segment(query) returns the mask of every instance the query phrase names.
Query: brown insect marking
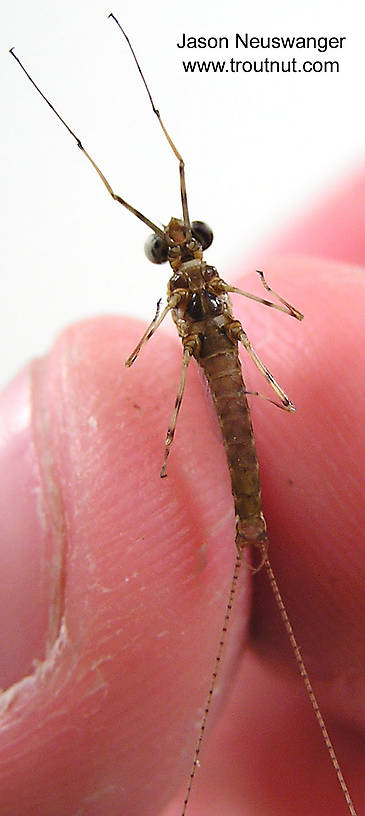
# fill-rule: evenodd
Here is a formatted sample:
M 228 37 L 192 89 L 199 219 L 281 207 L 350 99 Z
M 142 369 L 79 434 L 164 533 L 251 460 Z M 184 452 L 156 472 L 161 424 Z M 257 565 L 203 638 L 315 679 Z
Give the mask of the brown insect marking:
M 182 219 L 172 218 L 165 229 L 158 226 L 114 191 L 99 167 L 83 146 L 81 141 L 35 83 L 11 48 L 11 53 L 34 87 L 72 137 L 98 175 L 110 196 L 148 226 L 154 232 L 145 252 L 154 264 L 169 261 L 173 274 L 168 284 L 167 304 L 160 314 L 158 305 L 155 316 L 126 362 L 130 367 L 170 310 L 183 344 L 183 361 L 177 397 L 167 433 L 161 476 L 166 476 L 166 464 L 184 391 L 188 365 L 193 355 L 206 376 L 214 402 L 227 458 L 235 507 L 237 552 L 215 664 L 207 697 L 181 815 L 185 816 L 209 712 L 241 565 L 244 560 L 243 551 L 249 545 L 259 548 L 262 557 L 259 567 L 264 566 L 285 628 L 350 814 L 357 815 L 317 702 L 267 554 L 266 526 L 262 510 L 260 484 L 254 437 L 238 353 L 238 342 L 242 343 L 253 362 L 274 391 L 279 400 L 273 404 L 292 412 L 294 406 L 256 353 L 239 321 L 234 319 L 228 293 L 237 293 L 301 320 L 304 316 L 269 286 L 262 271 L 257 269 L 263 286 L 278 302 L 274 303 L 229 285 L 222 280 L 214 267 L 209 267 L 203 259 L 203 251 L 211 245 L 213 234 L 208 225 L 200 221 L 190 222 L 187 200 L 184 161 L 168 133 L 155 105 L 130 41 L 115 16 L 111 14 L 127 41 L 148 94 L 153 111 L 172 150 L 179 163 L 180 192 L 182 208 Z

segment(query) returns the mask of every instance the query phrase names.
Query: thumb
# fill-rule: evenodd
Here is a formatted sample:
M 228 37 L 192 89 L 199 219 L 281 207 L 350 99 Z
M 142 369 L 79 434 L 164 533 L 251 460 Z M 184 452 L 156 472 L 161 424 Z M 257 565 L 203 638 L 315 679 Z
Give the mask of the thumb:
M 2 639 L 2 719 L 0 733 L 0 796 L 2 816 L 19 815 L 66 816 L 78 812 L 113 816 L 158 813 L 184 775 L 191 760 L 197 713 L 205 694 L 232 569 L 232 518 L 223 512 L 230 491 L 228 479 L 214 482 L 213 463 L 205 452 L 202 469 L 208 494 L 195 489 L 197 462 L 202 461 L 202 450 L 209 451 L 215 431 L 195 374 L 179 429 L 180 444 L 169 462 L 171 479 L 159 480 L 162 444 L 170 413 L 171 379 L 178 381 L 181 360 L 177 344 L 159 336 L 130 372 L 122 364 L 138 338 L 138 328 L 111 317 L 78 324 L 62 334 L 48 357 L 32 364 L 7 390 L 2 399 L 3 428 L 0 467 L 2 475 L 3 564 Z M 233 625 L 225 671 L 232 672 L 242 638 L 242 621 L 247 620 L 248 592 L 241 596 L 242 611 Z M 164 375 L 156 391 L 156 359 Z M 196 409 L 202 425 L 191 433 Z M 198 615 L 203 605 L 210 615 Z

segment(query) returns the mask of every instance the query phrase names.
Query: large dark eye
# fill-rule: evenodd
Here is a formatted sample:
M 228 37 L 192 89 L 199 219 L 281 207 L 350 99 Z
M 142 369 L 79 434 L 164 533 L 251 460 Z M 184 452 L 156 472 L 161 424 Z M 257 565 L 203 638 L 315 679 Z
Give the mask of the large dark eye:
M 205 222 L 199 221 L 194 221 L 191 226 L 192 228 L 192 234 L 201 245 L 203 250 L 207 249 L 212 243 L 213 239 L 213 232 L 209 226 Z
M 146 256 L 152 263 L 159 264 L 166 262 L 168 258 L 168 244 L 166 239 L 157 234 L 152 234 L 146 239 L 144 248 Z

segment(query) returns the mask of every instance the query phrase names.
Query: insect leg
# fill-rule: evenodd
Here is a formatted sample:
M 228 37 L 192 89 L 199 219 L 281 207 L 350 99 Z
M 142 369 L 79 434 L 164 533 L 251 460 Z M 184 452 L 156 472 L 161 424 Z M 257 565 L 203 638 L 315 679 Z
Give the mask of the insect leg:
M 166 473 L 167 459 L 174 436 L 177 420 L 182 401 L 186 380 L 186 375 L 188 366 L 197 342 L 198 342 L 196 338 L 189 338 L 184 340 L 184 348 L 182 369 L 178 391 L 175 402 L 174 410 L 172 414 L 165 441 L 165 449 L 164 458 L 160 474 L 161 478 L 166 477 Z
M 186 190 L 185 171 L 185 165 L 182 157 L 171 138 L 163 122 L 159 111 L 156 107 L 148 85 L 145 78 L 134 50 L 126 33 L 116 17 L 112 12 L 107 16 L 113 19 L 122 33 L 130 49 L 140 75 L 148 95 L 153 111 L 157 118 L 165 136 L 171 148 L 179 162 L 180 189 L 182 205 L 184 225 L 190 230 L 191 228 L 189 216 Z
M 256 391 L 245 391 L 246 396 L 256 396 L 263 399 L 277 407 L 284 410 L 288 410 L 288 408 L 280 402 L 280 403 L 270 398 L 266 395 L 260 392 Z
M 125 363 L 126 367 L 130 367 L 135 361 L 138 355 L 147 342 L 155 332 L 162 322 L 166 315 L 173 307 L 172 307 L 169 302 L 163 310 L 161 314 L 159 314 L 160 310 L 160 301 L 158 301 L 155 315 L 153 319 L 147 328 L 142 337 L 133 351 L 126 361 Z
M 303 319 L 304 315 L 295 308 L 284 299 L 275 291 L 269 286 L 264 275 L 263 271 L 259 270 L 256 270 L 259 275 L 264 288 L 280 301 L 286 308 L 289 314 L 299 320 Z
M 223 288 L 225 292 L 239 294 L 262 304 L 278 310 L 290 315 L 299 320 L 303 319 L 304 315 L 286 301 L 268 285 L 262 271 L 256 270 L 260 276 L 262 282 L 266 290 L 270 292 L 279 300 L 282 305 L 277 304 L 255 295 L 239 288 L 223 283 Z
M 66 124 L 67 128 L 76 139 L 78 146 L 84 154 L 96 171 L 112 198 L 127 209 L 140 220 L 152 229 L 152 231 L 161 236 L 165 240 L 169 240 L 164 230 L 154 223 L 120 196 L 114 192 L 111 186 L 98 166 L 83 146 L 80 140 L 75 136 Z
M 258 369 L 265 377 L 272 388 L 279 398 L 284 409 L 291 412 L 295 412 L 295 407 L 263 362 L 259 358 L 249 340 L 246 333 L 241 326 L 241 331 L 239 335 L 239 340 L 243 345 Z
M 241 323 L 237 320 L 233 320 L 226 330 L 227 335 L 234 341 L 240 341 L 243 345 L 258 369 L 264 376 L 272 388 L 279 398 L 282 406 L 286 411 L 295 412 L 295 407 L 268 369 L 258 356 L 250 342 L 246 333 L 243 329 Z
M 33 86 L 76 142 L 77 145 L 84 154 L 96 171 L 112 198 L 121 204 L 155 232 L 165 239 L 169 240 L 164 231 L 159 226 L 154 223 L 126 201 L 120 196 L 114 192 L 111 186 L 96 163 L 84 148 L 80 139 L 58 112 L 54 106 L 45 95 L 32 78 L 11 47 L 10 52 Z

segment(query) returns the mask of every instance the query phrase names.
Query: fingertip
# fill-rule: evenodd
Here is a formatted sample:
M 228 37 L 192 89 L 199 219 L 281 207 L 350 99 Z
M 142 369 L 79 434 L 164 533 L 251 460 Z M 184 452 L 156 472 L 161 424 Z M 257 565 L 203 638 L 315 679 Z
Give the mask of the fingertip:
M 0 507 L 1 541 L 0 555 L 1 563 L 0 608 L 1 651 L 0 672 L 0 688 L 6 688 L 33 670 L 35 661 L 43 658 L 49 638 L 55 635 L 49 611 L 53 585 L 53 575 L 50 567 L 52 548 L 45 526 L 40 499 L 40 475 L 31 426 L 32 402 L 32 379 L 31 366 L 28 366 L 0 393 Z
M 359 705 L 363 707 L 363 690 L 358 678 L 362 674 L 364 633 L 363 556 L 363 471 L 359 466 L 357 453 L 365 445 L 361 400 L 356 398 L 364 369 L 364 275 L 359 267 L 309 258 L 276 256 L 264 266 L 267 278 L 283 296 L 305 313 L 301 324 L 264 307 L 249 314 L 250 338 L 259 354 L 295 404 L 297 412 L 291 417 L 259 400 L 252 400 L 252 412 L 260 462 L 264 509 L 270 539 L 270 555 L 300 643 L 304 643 L 311 660 L 312 675 L 332 680 L 330 693 L 327 685 L 327 703 L 345 718 L 358 720 Z M 291 659 L 263 574 L 255 580 L 254 627 L 257 649 L 291 669 Z M 235 311 L 243 310 L 244 304 L 236 304 Z
M 325 259 L 331 259 L 344 263 L 365 265 L 364 213 L 365 209 L 365 166 L 360 166 L 331 185 L 330 189 L 319 194 L 316 204 L 311 204 L 307 212 L 298 214 L 294 221 L 268 248 L 268 254 L 300 254 Z
M 34 443 L 39 458 L 44 499 L 58 544 L 52 564 L 59 596 L 59 629 L 34 673 L 9 690 L 5 699 L 2 737 L 4 814 L 30 811 L 35 802 L 45 815 L 76 807 L 108 779 L 107 810 L 112 815 L 128 804 L 128 813 L 155 812 L 168 797 L 190 763 L 197 718 L 208 684 L 224 611 L 234 556 L 232 541 L 233 513 L 221 518 L 218 507 L 225 505 L 225 488 L 219 492 L 210 471 L 208 436 L 214 436 L 209 417 L 190 434 L 196 400 L 201 399 L 199 382 L 193 382 L 193 397 L 181 422 L 176 456 L 170 457 L 169 479 L 159 479 L 161 451 L 180 366 L 180 356 L 171 352 L 171 341 L 161 336 L 129 372 L 122 364 L 138 338 L 136 326 L 112 317 L 88 321 L 69 328 L 60 337 L 48 356 L 36 365 L 33 379 Z M 233 672 L 241 646 L 242 622 L 239 613 L 234 624 L 220 685 L 221 690 Z M 236 603 L 247 625 L 249 596 L 243 581 Z M 203 458 L 202 481 L 197 488 L 199 464 Z M 230 558 L 223 549 L 228 537 Z M 72 771 L 77 757 L 77 774 Z M 121 776 L 129 784 L 120 785 Z

